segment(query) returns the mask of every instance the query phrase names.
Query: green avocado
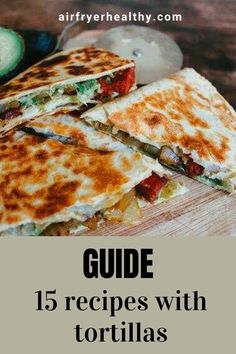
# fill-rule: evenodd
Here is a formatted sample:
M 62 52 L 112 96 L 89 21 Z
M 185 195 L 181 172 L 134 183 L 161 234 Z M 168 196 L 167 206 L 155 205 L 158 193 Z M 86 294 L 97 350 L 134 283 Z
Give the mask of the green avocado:
M 13 76 L 16 72 L 23 60 L 25 51 L 25 46 L 23 38 L 19 34 L 12 30 L 4 27 L 0 27 L 0 44 L 1 42 L 0 51 L 0 79 L 7 79 Z

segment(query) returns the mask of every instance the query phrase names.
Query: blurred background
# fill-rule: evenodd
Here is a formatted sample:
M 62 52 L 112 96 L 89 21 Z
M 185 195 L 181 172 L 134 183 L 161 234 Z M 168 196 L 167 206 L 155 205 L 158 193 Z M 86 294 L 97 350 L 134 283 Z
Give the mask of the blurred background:
M 72 12 L 78 12 L 92 14 L 96 13 L 100 14 L 108 11 L 114 14 L 120 14 L 132 11 L 146 13 L 155 15 L 160 13 L 165 14 L 181 13 L 182 17 L 182 22 L 158 22 L 147 25 L 160 30 L 169 35 L 178 43 L 184 54 L 184 66 L 189 66 L 194 68 L 209 79 L 217 88 L 224 97 L 235 107 L 236 107 L 236 20 L 236 0 L 117 0 L 103 1 L 97 0 L 93 1 L 71 0 L 0 0 L 0 25 L 11 27 L 17 29 L 29 29 L 49 30 L 56 34 L 60 33 L 66 24 L 58 21 L 58 15 L 67 11 Z M 113 24 L 104 22 L 98 23 L 89 26 L 89 28 L 106 29 L 123 24 L 118 22 Z M 146 25 L 143 23 L 135 22 L 135 24 Z

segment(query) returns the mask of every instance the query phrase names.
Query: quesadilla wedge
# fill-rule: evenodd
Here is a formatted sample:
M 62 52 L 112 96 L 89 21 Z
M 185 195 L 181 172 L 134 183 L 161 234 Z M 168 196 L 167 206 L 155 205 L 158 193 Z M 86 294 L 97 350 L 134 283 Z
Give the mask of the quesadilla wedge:
M 46 112 L 53 112 L 59 107 L 73 104 L 76 107 L 105 101 L 112 97 L 128 93 L 135 86 L 134 63 L 106 50 L 89 47 L 85 47 L 57 53 L 50 57 L 34 65 L 4 85 L 0 86 L 0 135 L 3 135 L 14 127 L 30 120 Z
M 236 179 L 236 115 L 233 109 L 209 82 L 192 69 L 186 68 L 167 78 L 143 87 L 130 93 L 124 97 L 98 106 L 83 113 L 81 117 L 98 129 L 110 134 L 135 149 L 158 160 L 164 165 L 210 186 L 230 192 L 235 191 Z
M 119 151 L 123 152 L 130 151 L 130 148 L 110 135 L 96 129 L 89 124 L 83 119 L 81 117 L 82 112 L 79 110 L 74 110 L 73 108 L 66 107 L 51 115 L 45 115 L 31 122 L 23 129 L 30 134 L 39 134 L 45 137 L 49 137 L 65 143 L 69 143 L 81 146 L 89 147 L 89 148 L 101 151 Z M 142 155 L 142 158 L 145 164 L 156 174 L 161 178 L 164 176 L 170 180 L 171 173 L 156 160 L 154 160 L 147 156 Z M 156 198 L 154 203 L 165 200 L 187 191 L 186 187 L 174 181 L 170 184 L 173 188 L 173 190 L 166 194 L 166 198 L 160 197 L 160 190 L 156 190 L 156 197 L 159 196 L 157 201 Z M 150 194 L 154 192 L 151 189 Z
M 80 118 L 82 111 L 78 109 L 75 109 L 71 106 L 62 108 L 53 114 L 46 114 L 30 122 L 25 127 L 21 127 L 23 131 L 29 134 L 36 134 L 61 141 L 63 143 L 67 143 L 87 147 L 95 150 L 106 151 L 126 151 L 130 149 L 127 146 L 109 135 L 97 130 Z
M 129 223 L 135 222 L 142 216 L 137 196 L 140 195 L 140 203 L 143 198 L 149 199 L 155 196 L 158 202 L 178 194 L 182 194 L 187 190 L 176 182 L 169 180 L 161 166 L 159 177 L 155 174 L 140 153 L 135 152 L 125 147 L 125 151 L 99 151 L 86 147 L 58 141 L 56 137 L 52 139 L 37 135 L 32 135 L 17 131 L 0 140 L 0 146 L 0 235 L 66 235 L 76 233 L 84 227 L 95 228 L 98 222 L 102 220 L 110 220 Z M 149 193 L 150 184 L 156 188 Z M 85 137 L 87 131 L 80 128 Z M 159 189 L 159 196 L 156 190 Z

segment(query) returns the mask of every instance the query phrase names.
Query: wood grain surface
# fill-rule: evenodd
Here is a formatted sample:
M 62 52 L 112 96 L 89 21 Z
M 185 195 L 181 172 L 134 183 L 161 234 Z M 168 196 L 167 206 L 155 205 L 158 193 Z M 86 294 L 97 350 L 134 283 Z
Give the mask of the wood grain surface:
M 29 28 L 49 30 L 59 34 L 65 24 L 58 21 L 58 14 L 66 11 L 73 12 L 79 11 L 83 13 L 98 14 L 108 11 L 120 14 L 132 11 L 155 14 L 162 13 L 181 13 L 183 18 L 182 23 L 152 23 L 151 26 L 171 35 L 179 44 L 184 54 L 184 66 L 189 66 L 194 68 L 209 79 L 232 105 L 236 107 L 235 91 L 236 85 L 236 38 L 235 34 L 236 12 L 236 0 L 230 0 L 148 0 L 129 0 L 93 1 L 59 0 L 55 1 L 45 0 L 36 1 L 32 0 L 0 0 L 0 23 L 9 27 L 25 29 Z M 188 194 L 178 197 L 167 203 L 149 207 L 144 210 L 144 217 L 141 223 L 131 228 L 120 224 L 105 224 L 95 231 L 88 231 L 83 234 L 90 236 L 99 235 L 107 236 L 114 235 L 126 236 L 141 235 L 177 236 L 190 235 L 196 236 L 217 235 L 225 235 L 236 236 L 236 197 L 203 185 L 190 179 L 175 175 L 176 179 L 184 180 L 190 190 Z M 120 23 L 103 23 L 94 24 L 88 28 L 105 29 L 122 24 Z M 135 24 L 145 25 L 137 22 Z
M 134 226 L 130 227 L 120 224 L 115 224 L 110 222 L 100 226 L 98 230 L 83 232 L 83 235 L 90 236 L 147 236 L 186 236 L 236 236 L 236 195 L 229 195 L 226 193 L 206 186 L 186 177 L 175 174 L 174 178 L 180 181 L 184 181 L 185 185 L 189 188 L 189 192 L 173 199 L 155 206 L 149 206 L 143 210 L 143 218 L 141 222 Z

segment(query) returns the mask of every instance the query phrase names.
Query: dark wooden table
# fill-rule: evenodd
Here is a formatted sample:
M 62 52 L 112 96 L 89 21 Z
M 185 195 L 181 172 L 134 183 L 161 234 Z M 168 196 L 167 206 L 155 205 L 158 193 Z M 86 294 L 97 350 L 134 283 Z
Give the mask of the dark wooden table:
M 42 29 L 46 29 L 59 34 L 65 24 L 58 21 L 58 14 L 63 13 L 67 11 L 72 12 L 80 11 L 82 13 L 103 13 L 107 11 L 120 14 L 132 11 L 155 14 L 162 13 L 178 13 L 182 14 L 183 19 L 181 23 L 169 22 L 160 22 L 151 24 L 152 27 L 160 29 L 169 34 L 176 40 L 184 52 L 185 58 L 184 65 L 193 67 L 211 81 L 231 104 L 236 107 L 235 85 L 236 79 L 236 67 L 235 63 L 236 53 L 235 49 L 236 45 L 236 0 L 135 0 L 86 1 L 74 0 L 0 0 L 0 24 L 15 28 L 23 29 L 27 28 Z M 121 23 L 106 23 L 97 23 L 95 27 L 99 29 L 105 29 Z

